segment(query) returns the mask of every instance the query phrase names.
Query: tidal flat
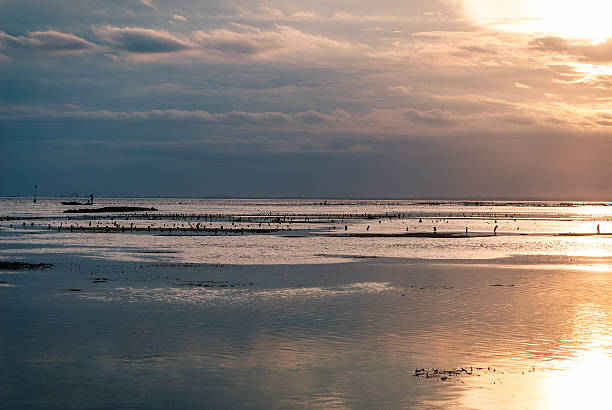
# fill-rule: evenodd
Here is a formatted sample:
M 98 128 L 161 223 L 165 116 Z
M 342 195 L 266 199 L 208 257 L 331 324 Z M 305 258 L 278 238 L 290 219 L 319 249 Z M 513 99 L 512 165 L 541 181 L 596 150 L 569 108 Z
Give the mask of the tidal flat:
M 422 212 L 409 218 L 350 218 L 347 232 L 421 232 L 432 224 L 470 224 L 470 237 L 356 237 L 330 236 L 326 225 L 268 234 L 187 236 L 162 235 L 139 231 L 121 233 L 48 230 L 33 217 L 60 218 L 59 212 L 28 213 L 11 203 L 11 214 L 0 225 L 0 402 L 10 409 L 131 408 L 556 408 L 596 407 L 607 400 L 612 352 L 612 255 L 609 235 L 559 236 L 570 231 L 590 233 L 597 224 L 607 228 L 608 215 L 576 217 L 576 207 L 549 219 L 521 219 L 515 207 L 506 221 L 479 208 L 458 223 L 434 205 L 416 211 L 403 203 L 404 212 Z M 126 218 L 124 225 L 163 223 L 152 214 L 147 221 Z M 168 214 L 172 202 L 157 201 L 154 205 Z M 487 231 L 494 223 L 504 227 L 496 236 Z M 219 201 L 202 206 L 231 207 Z M 466 209 L 455 206 L 449 211 L 462 214 Z M 31 218 L 16 227 L 16 218 Z M 516 224 L 526 236 L 514 234 Z

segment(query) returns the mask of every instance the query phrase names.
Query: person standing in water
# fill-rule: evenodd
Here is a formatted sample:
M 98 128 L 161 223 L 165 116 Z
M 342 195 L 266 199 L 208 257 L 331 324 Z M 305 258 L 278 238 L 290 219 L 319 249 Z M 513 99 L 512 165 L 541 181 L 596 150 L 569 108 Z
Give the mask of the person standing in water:
M 498 226 L 497 224 L 494 228 L 494 233 L 496 236 L 496 232 L 498 228 Z
M 90 197 L 90 204 L 93 204 L 93 193 L 91 193 L 89 197 Z

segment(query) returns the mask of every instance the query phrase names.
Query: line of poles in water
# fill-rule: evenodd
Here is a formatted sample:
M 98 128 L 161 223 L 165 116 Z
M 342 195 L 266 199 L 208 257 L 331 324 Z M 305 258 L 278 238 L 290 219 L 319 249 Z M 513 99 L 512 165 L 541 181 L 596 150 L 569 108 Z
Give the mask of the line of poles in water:
M 313 223 L 340 220 L 408 219 L 429 219 L 433 218 L 454 219 L 481 219 L 514 220 L 520 219 L 527 220 L 550 220 L 561 219 L 584 220 L 597 220 L 610 221 L 612 217 L 594 216 L 551 215 L 543 216 L 539 214 L 486 213 L 424 213 L 418 212 L 373 214 L 369 213 L 306 214 L 270 213 L 264 214 L 242 215 L 228 214 L 193 214 L 159 213 L 97 215 L 35 216 L 7 215 L 0 218 L 5 221 L 36 220 L 52 220 L 56 221 L 67 220 L 153 220 L 195 221 L 212 222 L 218 221 L 245 222 L 304 223 Z

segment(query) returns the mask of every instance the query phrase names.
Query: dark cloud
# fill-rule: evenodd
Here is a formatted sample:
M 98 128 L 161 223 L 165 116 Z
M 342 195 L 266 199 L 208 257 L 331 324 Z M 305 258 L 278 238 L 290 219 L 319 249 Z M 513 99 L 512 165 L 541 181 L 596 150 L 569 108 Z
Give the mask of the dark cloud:
M 413 109 L 409 109 L 404 112 L 405 117 L 414 123 L 419 124 L 423 124 L 428 126 L 439 127 L 448 127 L 456 124 L 456 120 L 453 118 L 452 113 L 436 109 L 428 111 L 420 111 Z
M 290 26 L 276 25 L 273 30 L 264 30 L 251 26 L 233 24 L 228 28 L 223 28 L 206 31 L 198 30 L 183 34 L 173 33 L 166 30 L 136 27 L 94 26 L 93 30 L 98 38 L 107 45 L 111 52 L 122 54 L 140 62 L 161 61 L 170 61 L 179 52 L 194 59 L 216 61 L 230 61 L 240 63 L 249 62 L 245 59 L 291 61 L 307 61 L 311 64 L 318 64 L 331 58 L 337 59 L 343 57 L 362 55 L 363 45 L 331 39 L 324 36 L 307 33 Z
M 98 51 L 100 47 L 84 39 L 74 35 L 51 30 L 45 31 L 33 31 L 21 36 L 13 36 L 0 30 L 0 45 L 6 48 L 13 49 L 33 50 L 54 53 L 78 53 Z
M 203 49 L 213 53 L 230 56 L 235 55 L 253 55 L 281 48 L 280 37 L 269 33 L 265 33 L 258 30 L 254 32 L 246 33 L 223 29 L 209 32 L 199 31 L 195 33 L 195 38 Z
M 132 27 L 122 28 L 110 26 L 103 26 L 101 27 L 95 27 L 94 31 L 100 39 L 109 43 L 115 48 L 132 53 L 168 53 L 186 50 L 194 45 L 187 40 L 182 39 L 166 31 L 144 28 Z

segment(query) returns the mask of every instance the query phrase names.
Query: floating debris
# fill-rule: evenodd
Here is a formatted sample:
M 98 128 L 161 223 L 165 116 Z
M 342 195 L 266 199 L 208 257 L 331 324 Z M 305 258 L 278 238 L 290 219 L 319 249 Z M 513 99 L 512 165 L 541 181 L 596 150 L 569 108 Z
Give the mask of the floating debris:
M 430 379 L 437 381 L 460 381 L 460 376 L 481 376 L 481 374 L 486 373 L 504 374 L 504 372 L 498 371 L 494 368 L 490 367 L 485 368 L 483 367 L 472 367 L 466 368 L 463 367 L 449 370 L 433 368 L 433 369 L 418 368 L 413 371 L 413 376 L 421 378 Z
M 44 269 L 49 268 L 55 265 L 47 263 L 42 263 L 34 264 L 23 262 L 16 262 L 0 261 L 0 270 L 29 270 Z
M 216 286 L 221 287 L 238 287 L 253 286 L 253 282 L 249 283 L 237 282 L 232 283 L 228 281 L 200 280 L 202 281 L 179 281 L 179 284 L 185 286 L 199 287 L 203 287 L 207 288 Z
M 417 290 L 449 290 L 454 289 L 454 286 L 446 285 L 432 284 L 434 285 L 410 285 L 406 286 L 406 289 Z
M 128 212 L 151 211 L 157 211 L 158 209 L 151 207 L 152 208 L 140 207 L 119 206 L 115 207 L 90 208 L 72 209 L 64 211 L 64 213 L 95 213 L 116 212 Z

